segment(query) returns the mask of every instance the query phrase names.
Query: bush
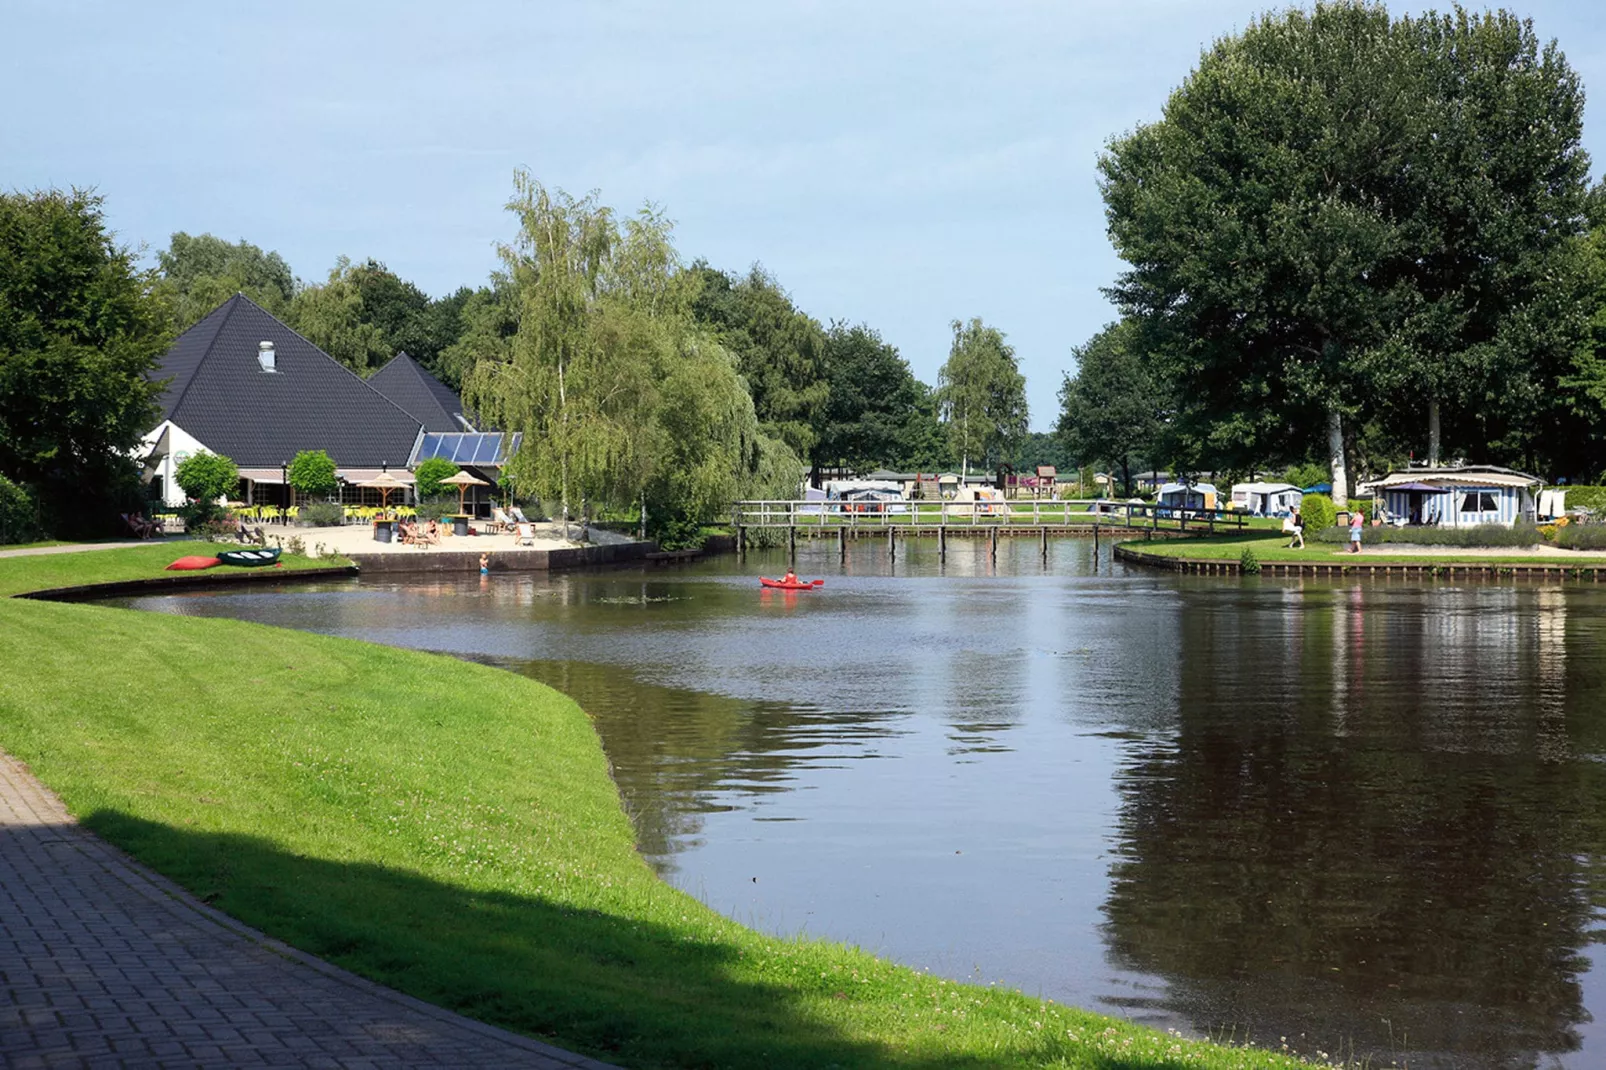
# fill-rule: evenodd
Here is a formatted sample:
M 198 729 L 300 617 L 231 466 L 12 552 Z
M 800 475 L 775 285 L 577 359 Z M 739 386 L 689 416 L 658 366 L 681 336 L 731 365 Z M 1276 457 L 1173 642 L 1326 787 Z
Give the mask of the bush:
M 336 465 L 324 450 L 307 450 L 297 454 L 288 467 L 288 477 L 291 487 L 299 494 L 310 497 L 325 497 L 334 493 L 337 488 Z
M 1606 524 L 1572 524 L 1556 530 L 1556 545 L 1564 548 L 1578 550 L 1593 550 L 1606 549 Z
M 40 537 L 39 512 L 33 497 L 28 490 L 0 475 L 0 545 L 33 541 Z
M 421 462 L 414 471 L 416 491 L 420 501 L 437 497 L 447 492 L 439 482 L 456 474 L 461 470 L 456 464 L 443 458 L 435 457 Z
M 1300 509 L 1307 531 L 1316 532 L 1319 538 L 1321 530 L 1333 528 L 1337 520 L 1336 508 L 1330 496 L 1321 494 L 1304 495 Z
M 1245 546 L 1239 558 L 1240 572 L 1245 575 L 1258 575 L 1261 571 L 1261 564 L 1252 547 Z
M 440 520 L 445 517 L 454 515 L 458 512 L 459 504 L 458 498 L 454 495 L 439 494 L 422 499 L 417 508 L 417 518 L 421 521 Z
M 179 463 L 174 476 L 175 481 L 188 497 L 201 501 L 214 502 L 220 498 L 227 498 L 237 489 L 240 477 L 235 463 L 228 457 L 203 451 L 188 456 Z
M 302 526 L 334 526 L 344 523 L 344 507 L 336 502 L 314 502 L 300 506 L 296 522 Z
M 1565 503 L 1568 509 L 1575 507 L 1585 507 L 1597 514 L 1606 513 L 1606 486 L 1578 485 L 1554 488 L 1566 491 Z
M 1530 524 L 1518 524 L 1509 528 L 1502 525 L 1480 525 L 1458 528 L 1378 526 L 1364 528 L 1363 543 L 1382 544 L 1386 543 L 1456 547 L 1530 547 L 1543 542 L 1543 535 L 1537 526 Z M 1347 529 L 1334 527 L 1317 531 L 1316 538 L 1323 543 L 1345 543 L 1348 538 Z

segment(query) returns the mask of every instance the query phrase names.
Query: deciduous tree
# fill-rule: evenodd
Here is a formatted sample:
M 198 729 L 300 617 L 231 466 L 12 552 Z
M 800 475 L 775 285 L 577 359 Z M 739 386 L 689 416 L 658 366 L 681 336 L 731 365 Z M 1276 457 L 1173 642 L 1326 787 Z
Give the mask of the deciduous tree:
M 986 325 L 977 317 L 966 323 L 956 320 L 951 325 L 954 337 L 949 357 L 940 371 L 938 395 L 942 416 L 954 452 L 961 460 L 963 474 L 968 475 L 969 460 L 976 458 L 989 466 L 1011 454 L 1028 427 L 1028 414 L 1024 378 L 1020 372 L 1013 349 L 1008 345 L 1002 332 Z
M 154 278 L 136 268 L 132 251 L 116 244 L 104 223 L 101 197 L 75 190 L 0 194 L 0 473 L 29 488 L 38 499 L 46 528 L 63 537 L 109 529 L 126 495 L 138 492 L 132 454 L 139 437 L 156 423 L 154 400 L 159 388 L 149 377 L 172 338 L 165 302 L 153 293 Z
M 177 328 L 181 332 L 196 323 L 237 292 L 247 296 L 272 314 L 284 316 L 296 292 L 296 281 L 289 265 L 278 252 L 267 252 L 243 239 L 233 243 L 209 234 L 192 236 L 182 231 L 172 234 L 168 248 L 156 254 L 163 290 L 172 306 Z
M 1160 453 L 1161 437 L 1174 404 L 1172 391 L 1158 377 L 1142 351 L 1137 325 L 1129 320 L 1107 326 L 1088 342 L 1074 351 L 1078 371 L 1066 375 L 1059 394 L 1061 412 L 1056 430 L 1067 451 L 1082 464 L 1103 463 L 1120 473 L 1125 496 L 1133 495 L 1133 465 L 1139 461 L 1154 462 Z

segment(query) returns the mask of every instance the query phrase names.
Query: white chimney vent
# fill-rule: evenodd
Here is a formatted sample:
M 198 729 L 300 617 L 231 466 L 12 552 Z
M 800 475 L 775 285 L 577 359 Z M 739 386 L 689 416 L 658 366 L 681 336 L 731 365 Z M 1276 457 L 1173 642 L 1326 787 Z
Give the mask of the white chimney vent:
M 272 373 L 276 371 L 276 360 L 275 345 L 272 341 L 264 340 L 259 343 L 258 361 L 264 372 Z

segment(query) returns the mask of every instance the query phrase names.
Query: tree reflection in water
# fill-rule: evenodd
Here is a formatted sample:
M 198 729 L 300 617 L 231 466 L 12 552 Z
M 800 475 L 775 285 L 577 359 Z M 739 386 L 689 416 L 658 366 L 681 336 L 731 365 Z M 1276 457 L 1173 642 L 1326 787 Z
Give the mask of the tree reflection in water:
M 1247 1027 L 1258 1040 L 1306 1034 L 1313 1046 L 1408 1058 L 1414 1066 L 1533 1066 L 1540 1054 L 1576 1051 L 1584 1010 L 1580 980 L 1601 890 L 1593 871 L 1602 843 L 1603 756 L 1598 652 L 1569 660 L 1569 644 L 1593 643 L 1594 634 L 1569 635 L 1565 590 L 1501 587 L 1432 591 L 1404 601 L 1374 587 L 1304 590 L 1289 585 L 1279 613 L 1249 612 L 1233 597 L 1193 603 L 1183 620 L 1176 739 L 1136 746 L 1119 776 L 1120 808 L 1104 933 L 1116 965 L 1166 976 L 1171 991 L 1152 999 L 1123 1001 L 1181 1012 L 1205 1030 Z M 1367 612 L 1370 602 L 1386 599 L 1388 612 Z

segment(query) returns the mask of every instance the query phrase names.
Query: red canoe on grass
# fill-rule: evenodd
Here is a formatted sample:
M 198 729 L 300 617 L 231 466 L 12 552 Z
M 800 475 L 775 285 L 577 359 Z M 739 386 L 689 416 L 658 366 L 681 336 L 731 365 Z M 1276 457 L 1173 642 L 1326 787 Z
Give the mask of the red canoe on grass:
M 787 590 L 808 590 L 823 586 L 824 580 L 820 579 L 809 581 L 797 581 L 791 582 L 764 577 L 760 577 L 760 582 L 763 587 Z

